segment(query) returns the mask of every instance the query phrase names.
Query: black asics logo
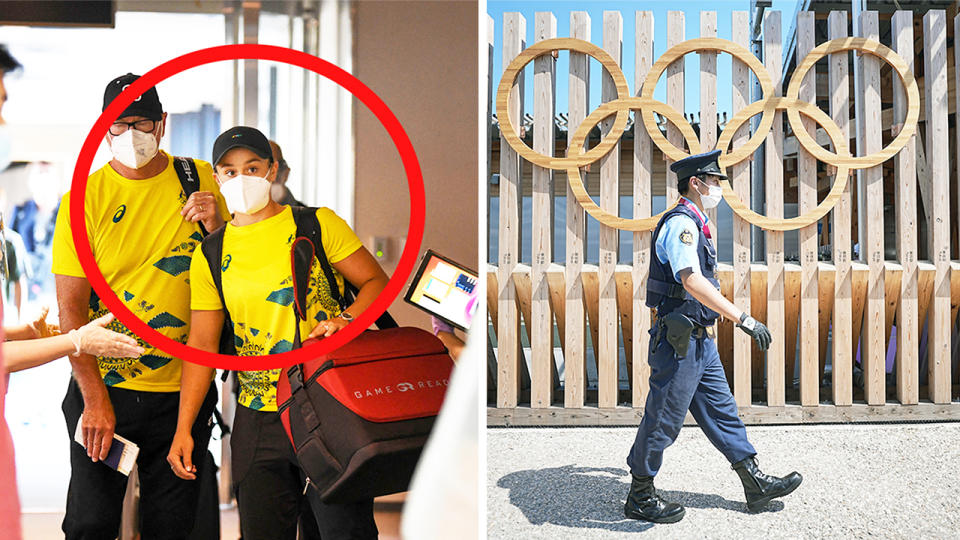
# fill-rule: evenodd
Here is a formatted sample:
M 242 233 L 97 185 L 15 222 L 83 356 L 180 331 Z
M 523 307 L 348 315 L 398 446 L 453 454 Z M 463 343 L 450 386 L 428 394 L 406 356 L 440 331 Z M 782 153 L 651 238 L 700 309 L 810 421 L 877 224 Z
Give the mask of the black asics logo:
M 121 204 L 117 209 L 112 219 L 114 223 L 118 223 L 124 216 L 127 208 L 125 204 Z

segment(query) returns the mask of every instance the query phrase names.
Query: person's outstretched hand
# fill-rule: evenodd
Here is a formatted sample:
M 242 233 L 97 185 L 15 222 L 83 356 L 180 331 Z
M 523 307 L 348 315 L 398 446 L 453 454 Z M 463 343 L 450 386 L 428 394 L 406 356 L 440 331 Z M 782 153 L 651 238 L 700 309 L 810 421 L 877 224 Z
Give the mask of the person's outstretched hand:
M 47 322 L 46 318 L 49 312 L 49 307 L 44 305 L 38 317 L 27 326 L 32 334 L 31 339 L 43 338 L 55 336 L 60 334 L 59 325 L 55 323 Z
M 113 358 L 139 358 L 145 351 L 134 338 L 104 328 L 114 319 L 113 314 L 107 314 L 69 333 L 77 351 L 74 355 L 82 353 Z

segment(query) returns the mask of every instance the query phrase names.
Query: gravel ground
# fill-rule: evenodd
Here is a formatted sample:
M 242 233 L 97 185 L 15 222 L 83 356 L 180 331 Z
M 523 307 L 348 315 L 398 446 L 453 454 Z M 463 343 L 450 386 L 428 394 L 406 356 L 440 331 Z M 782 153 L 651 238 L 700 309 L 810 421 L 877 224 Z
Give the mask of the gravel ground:
M 697 427 L 684 427 L 676 443 L 665 451 L 664 464 L 655 482 L 667 500 L 679 502 L 688 510 L 680 523 L 657 525 L 623 518 L 623 506 L 631 482 L 625 459 L 636 432 L 635 428 L 492 428 L 487 430 L 487 532 L 489 538 L 556 539 L 614 538 L 642 532 L 649 538 L 933 538 L 960 539 L 960 423 L 937 424 L 832 426 L 767 426 L 747 427 L 764 473 L 782 476 L 795 469 L 805 477 L 802 485 L 790 496 L 773 501 L 763 513 L 747 513 L 742 487 L 736 474 Z

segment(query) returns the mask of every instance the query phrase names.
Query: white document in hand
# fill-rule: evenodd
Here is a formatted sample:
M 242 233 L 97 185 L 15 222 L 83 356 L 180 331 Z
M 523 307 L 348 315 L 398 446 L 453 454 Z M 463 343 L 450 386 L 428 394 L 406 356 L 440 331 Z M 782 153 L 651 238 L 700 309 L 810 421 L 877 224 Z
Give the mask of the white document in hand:
M 112 443 L 107 458 L 100 461 L 104 464 L 126 475 L 129 475 L 136 461 L 139 451 L 138 445 L 118 435 L 114 434 Z M 83 447 L 82 424 L 82 414 L 77 423 L 74 440 Z

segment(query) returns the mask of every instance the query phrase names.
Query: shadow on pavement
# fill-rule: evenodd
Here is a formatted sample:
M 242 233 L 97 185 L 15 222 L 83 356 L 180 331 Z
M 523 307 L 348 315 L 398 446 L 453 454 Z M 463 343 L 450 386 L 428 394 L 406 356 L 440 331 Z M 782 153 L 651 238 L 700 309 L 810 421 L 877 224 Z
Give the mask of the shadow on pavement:
M 747 510 L 745 500 L 741 501 L 733 501 L 714 494 L 695 493 L 682 491 L 658 490 L 662 497 L 669 501 L 678 503 L 687 508 L 710 509 L 721 509 L 746 514 L 753 514 Z M 758 513 L 769 512 L 776 512 L 784 509 L 784 503 L 778 500 L 774 500 Z
M 629 474 L 626 470 L 614 468 L 577 467 L 568 465 L 561 467 L 517 471 L 503 476 L 497 483 L 498 487 L 508 489 L 510 502 L 520 510 L 531 524 L 540 525 L 548 523 L 567 527 L 603 529 L 613 531 L 637 532 L 644 531 L 655 525 L 647 522 L 625 519 L 622 509 L 629 489 Z M 677 502 L 688 508 L 708 509 L 715 508 L 748 514 L 745 502 L 728 500 L 718 495 L 664 490 L 661 494 L 669 500 Z M 772 501 L 764 511 L 779 511 L 784 507 L 781 501 Z

